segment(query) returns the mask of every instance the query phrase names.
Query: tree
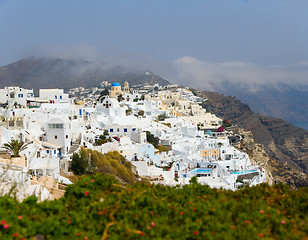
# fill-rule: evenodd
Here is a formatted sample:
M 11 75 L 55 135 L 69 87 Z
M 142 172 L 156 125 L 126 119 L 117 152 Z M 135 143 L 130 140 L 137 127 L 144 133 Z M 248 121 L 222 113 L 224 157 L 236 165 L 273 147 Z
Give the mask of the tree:
M 158 137 L 155 137 L 151 132 L 147 131 L 146 130 L 146 134 L 147 142 L 151 144 L 156 148 L 158 148 L 158 145 L 159 141 Z
M 29 142 L 25 143 L 24 141 L 12 140 L 8 143 L 5 143 L 3 148 L 10 151 L 13 157 L 19 157 L 19 153 L 27 148 L 29 144 L 33 143 L 31 142 Z
M 157 120 L 160 121 L 164 121 L 167 117 L 168 116 L 164 113 L 165 114 L 161 114 L 157 116 Z
M 122 95 L 121 93 L 120 96 L 119 94 L 117 100 L 120 102 L 124 100 L 123 96 Z
M 103 101 L 109 93 L 109 90 L 108 89 L 104 89 L 100 94 L 99 99 L 98 97 L 98 101 L 102 103 Z
M 82 148 L 79 153 L 74 153 L 73 156 L 71 166 L 71 170 L 72 170 L 74 174 L 79 175 L 85 174 L 86 173 L 89 166 L 89 157 L 87 154 L 86 150 L 83 148 Z
M 109 90 L 108 89 L 104 89 L 100 94 L 101 98 L 103 96 L 107 96 L 109 94 Z
M 139 112 L 138 110 L 138 115 L 143 116 L 144 116 L 144 112 L 145 111 L 141 110 Z

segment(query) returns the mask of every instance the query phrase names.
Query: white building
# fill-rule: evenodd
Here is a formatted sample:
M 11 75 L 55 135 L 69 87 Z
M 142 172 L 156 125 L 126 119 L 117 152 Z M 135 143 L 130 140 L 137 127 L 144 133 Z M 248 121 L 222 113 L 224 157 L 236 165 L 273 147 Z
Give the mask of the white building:
M 54 145 L 53 147 L 55 148 L 59 148 L 59 153 L 61 154 L 65 154 L 69 151 L 71 144 L 71 125 L 68 119 L 55 118 L 48 121 L 46 128 L 46 141 Z
M 26 106 L 27 102 L 27 99 L 33 99 L 34 97 L 33 89 L 25 89 L 18 87 L 5 87 L 5 89 L 0 89 L 0 103 L 8 103 L 9 108 L 15 104 L 19 104 L 25 106 Z
M 68 94 L 65 94 L 63 89 L 40 89 L 39 92 L 39 98 L 45 100 L 47 100 L 53 103 L 66 103 L 70 102 Z

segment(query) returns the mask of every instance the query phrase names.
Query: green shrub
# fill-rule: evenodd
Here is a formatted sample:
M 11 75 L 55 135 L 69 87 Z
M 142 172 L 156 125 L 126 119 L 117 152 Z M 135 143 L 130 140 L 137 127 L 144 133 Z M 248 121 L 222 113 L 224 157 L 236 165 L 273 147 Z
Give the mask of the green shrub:
M 279 184 L 271 187 L 266 184 L 253 187 L 246 187 L 237 191 L 212 189 L 207 186 L 202 186 L 192 179 L 191 184 L 180 187 L 171 187 L 140 182 L 125 186 L 121 185 L 113 176 L 97 174 L 99 175 L 84 177 L 74 184 L 68 187 L 64 197 L 57 200 L 38 203 L 34 197 L 30 197 L 21 203 L 14 199 L 7 197 L 0 197 L 0 218 L 1 222 L 0 231 L 0 239 L 32 239 L 37 235 L 44 239 L 168 239 L 304 239 L 308 234 L 308 188 L 302 188 L 292 192 L 286 185 Z

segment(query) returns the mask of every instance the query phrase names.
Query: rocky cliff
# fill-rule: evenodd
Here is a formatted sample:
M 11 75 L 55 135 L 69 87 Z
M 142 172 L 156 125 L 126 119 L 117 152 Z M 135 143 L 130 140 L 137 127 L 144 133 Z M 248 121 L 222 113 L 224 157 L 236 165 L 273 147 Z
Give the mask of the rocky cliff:
M 298 187 L 308 186 L 308 176 L 304 173 L 291 167 L 290 165 L 281 163 L 275 159 L 270 157 L 267 153 L 263 144 L 258 143 L 253 139 L 253 135 L 251 131 L 249 131 L 242 129 L 238 129 L 238 133 L 242 136 L 242 140 L 239 145 L 234 146 L 248 154 L 253 164 L 257 164 L 258 165 L 266 170 L 266 177 L 267 181 L 270 185 L 274 183 L 281 182 L 289 185 L 293 189 L 300 188 Z
M 283 164 L 289 168 L 297 170 L 304 173 L 307 177 L 308 163 L 308 131 L 304 129 L 296 127 L 293 125 L 283 120 L 269 117 L 252 112 L 248 105 L 244 104 L 235 97 L 231 96 L 226 96 L 218 93 L 205 91 L 197 93 L 209 99 L 206 105 L 207 110 L 214 113 L 219 117 L 229 120 L 240 128 L 248 130 L 252 132 L 253 138 L 256 142 L 264 145 L 266 152 L 270 158 L 274 159 L 277 164 L 277 168 L 281 168 L 279 164 Z M 308 185 L 305 181 L 301 182 L 301 178 L 299 175 L 299 179 L 293 179 L 297 186 Z

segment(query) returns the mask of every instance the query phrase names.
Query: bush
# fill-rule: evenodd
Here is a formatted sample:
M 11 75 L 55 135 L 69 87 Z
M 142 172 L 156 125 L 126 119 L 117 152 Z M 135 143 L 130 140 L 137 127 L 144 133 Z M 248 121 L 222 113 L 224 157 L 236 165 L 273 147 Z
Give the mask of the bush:
M 9 197 L 0 197 L 0 218 L 2 222 L 0 233 L 1 239 L 31 239 L 35 236 L 40 239 L 178 239 L 305 239 L 308 233 L 307 221 L 308 217 L 308 188 L 302 188 L 293 192 L 285 185 L 279 184 L 271 187 L 265 184 L 254 187 L 246 187 L 237 191 L 214 189 L 199 184 L 193 180 L 190 185 L 186 185 L 181 188 L 150 184 L 146 182 L 139 182 L 124 187 L 111 175 L 99 175 L 83 177 L 72 186 L 68 186 L 64 197 L 58 200 L 38 203 L 34 197 L 30 197 L 21 203 Z
M 92 175 L 98 173 L 108 173 L 115 176 L 120 179 L 127 183 L 132 183 L 135 181 L 136 177 L 132 170 L 132 164 L 129 162 L 120 154 L 116 151 L 106 153 L 108 154 L 103 154 L 97 151 L 93 151 L 88 149 L 82 148 L 80 152 L 73 155 L 72 168 L 73 172 L 77 175 L 86 174 Z
M 159 139 L 153 135 L 153 134 L 148 131 L 146 131 L 146 134 L 147 142 L 151 144 L 156 148 L 158 148 Z

